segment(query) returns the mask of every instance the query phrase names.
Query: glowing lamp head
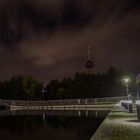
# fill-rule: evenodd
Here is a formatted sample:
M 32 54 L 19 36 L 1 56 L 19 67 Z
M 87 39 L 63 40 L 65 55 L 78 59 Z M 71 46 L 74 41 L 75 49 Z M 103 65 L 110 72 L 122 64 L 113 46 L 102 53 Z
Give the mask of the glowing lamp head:
M 125 83 L 129 83 L 130 79 L 129 78 L 125 78 L 124 81 Z

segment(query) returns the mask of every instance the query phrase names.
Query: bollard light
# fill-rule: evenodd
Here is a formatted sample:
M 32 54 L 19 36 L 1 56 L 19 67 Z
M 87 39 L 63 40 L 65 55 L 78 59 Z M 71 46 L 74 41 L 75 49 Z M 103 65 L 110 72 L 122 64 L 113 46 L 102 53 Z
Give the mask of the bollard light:
M 131 100 L 123 100 L 119 102 L 121 103 L 121 105 L 127 110 L 128 110 L 129 113 L 133 113 L 133 106 L 132 108 L 133 101 Z

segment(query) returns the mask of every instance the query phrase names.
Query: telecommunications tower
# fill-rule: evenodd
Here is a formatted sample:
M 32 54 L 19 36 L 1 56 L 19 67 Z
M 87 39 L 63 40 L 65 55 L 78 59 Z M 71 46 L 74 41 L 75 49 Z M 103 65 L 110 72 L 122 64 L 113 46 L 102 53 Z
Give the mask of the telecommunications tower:
M 86 69 L 87 69 L 89 74 L 92 73 L 94 66 L 94 64 L 92 60 L 91 53 L 91 48 L 92 47 L 88 46 L 88 59 L 85 65 Z

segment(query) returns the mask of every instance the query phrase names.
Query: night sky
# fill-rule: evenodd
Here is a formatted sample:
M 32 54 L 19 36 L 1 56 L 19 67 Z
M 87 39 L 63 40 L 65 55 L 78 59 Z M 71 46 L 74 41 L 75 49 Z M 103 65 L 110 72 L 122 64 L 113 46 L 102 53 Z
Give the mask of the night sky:
M 87 59 L 87 48 L 90 44 L 92 48 L 92 54 L 95 65 L 94 72 L 99 73 L 105 72 L 112 65 L 118 68 L 136 73 L 140 73 L 140 0 L 0 0 L 0 81 L 6 80 L 13 76 L 20 75 L 31 75 L 38 80 L 45 82 L 49 81 L 52 79 L 56 79 L 71 75 L 77 72 L 85 72 L 84 64 Z

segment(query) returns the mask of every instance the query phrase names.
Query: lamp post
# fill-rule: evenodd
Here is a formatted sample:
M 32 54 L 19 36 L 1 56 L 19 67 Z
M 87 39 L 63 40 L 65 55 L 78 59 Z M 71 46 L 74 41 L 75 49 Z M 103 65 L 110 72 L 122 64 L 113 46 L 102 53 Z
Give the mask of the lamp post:
M 124 103 L 126 108 L 127 108 L 127 109 L 129 113 L 133 113 L 132 101 L 131 96 L 130 94 L 129 96 L 129 85 L 128 85 L 130 81 L 130 79 L 129 78 L 125 78 L 124 81 L 126 86 L 126 90 L 128 99 L 128 101 L 124 101 L 127 103 Z
M 127 97 L 129 94 L 129 85 L 128 84 L 130 80 L 129 78 L 125 78 L 124 80 L 126 87 Z

